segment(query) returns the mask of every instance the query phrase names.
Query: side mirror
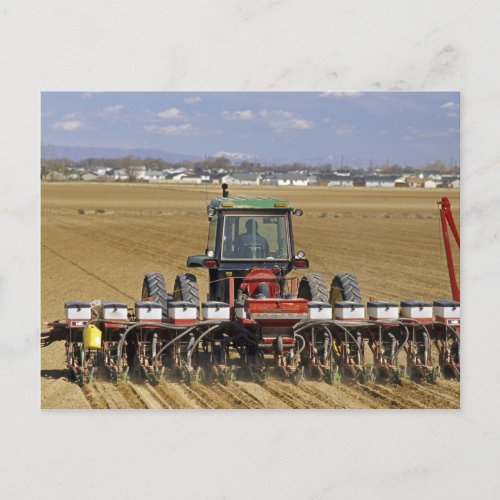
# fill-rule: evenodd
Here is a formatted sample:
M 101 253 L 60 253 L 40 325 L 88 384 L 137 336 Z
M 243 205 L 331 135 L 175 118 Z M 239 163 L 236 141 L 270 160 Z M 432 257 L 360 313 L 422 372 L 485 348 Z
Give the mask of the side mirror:
M 187 260 L 187 267 L 203 267 L 203 261 L 208 258 L 207 257 L 206 255 L 198 255 L 194 256 L 189 256 Z
M 195 256 L 189 256 L 187 260 L 187 267 L 195 267 L 212 268 L 216 268 L 219 264 L 217 260 L 209 257 L 206 255 L 197 255 Z

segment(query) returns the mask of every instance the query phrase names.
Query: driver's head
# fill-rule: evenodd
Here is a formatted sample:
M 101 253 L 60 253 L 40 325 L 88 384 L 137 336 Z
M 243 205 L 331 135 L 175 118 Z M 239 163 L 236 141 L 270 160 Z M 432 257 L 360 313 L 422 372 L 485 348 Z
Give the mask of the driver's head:
M 250 219 L 246 221 L 245 225 L 247 233 L 256 233 L 258 229 L 258 224 L 256 220 L 254 219 Z

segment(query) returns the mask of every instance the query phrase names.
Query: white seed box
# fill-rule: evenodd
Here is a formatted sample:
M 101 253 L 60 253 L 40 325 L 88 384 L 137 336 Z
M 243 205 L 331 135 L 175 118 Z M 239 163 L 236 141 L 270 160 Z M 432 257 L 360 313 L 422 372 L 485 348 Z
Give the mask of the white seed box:
M 430 320 L 433 316 L 433 311 L 432 304 L 430 303 L 414 300 L 406 300 L 400 302 L 401 312 L 401 316 L 405 318 L 416 319 L 425 319 Z
M 135 303 L 135 314 L 138 321 L 145 322 L 150 321 L 157 322 L 162 320 L 162 309 L 161 305 L 155 302 L 144 301 L 140 301 Z
M 361 320 L 365 318 L 365 305 L 350 301 L 341 301 L 334 304 L 334 314 L 336 319 L 347 320 Z
M 102 316 L 104 320 L 127 320 L 128 316 L 127 315 L 127 305 L 123 303 L 115 302 L 103 302 L 101 310 Z
M 202 316 L 204 320 L 230 320 L 230 311 L 229 304 L 222 302 L 212 301 L 202 302 Z
M 323 319 L 332 320 L 332 304 L 315 301 L 309 301 L 308 304 L 308 319 Z
M 367 303 L 368 317 L 373 320 L 384 319 L 397 319 L 399 316 L 399 307 L 395 304 L 389 302 L 379 301 L 371 301 Z
M 76 301 L 71 301 L 64 304 L 65 312 L 65 316 L 67 320 L 91 320 L 91 307 L 89 303 Z
M 447 319 L 460 319 L 460 302 L 456 301 L 448 300 L 438 300 L 433 302 L 434 309 L 434 313 L 436 318 Z
M 198 308 L 196 305 L 189 302 L 181 301 L 173 301 L 168 303 L 168 313 L 170 320 L 176 323 L 180 321 L 188 323 L 189 322 L 195 322 L 198 317 Z

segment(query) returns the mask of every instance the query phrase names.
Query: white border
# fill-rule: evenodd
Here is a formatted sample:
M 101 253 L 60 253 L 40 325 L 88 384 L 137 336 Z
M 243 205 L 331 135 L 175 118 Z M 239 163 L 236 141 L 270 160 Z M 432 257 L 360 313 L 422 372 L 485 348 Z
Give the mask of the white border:
M 500 274 L 498 234 L 500 170 L 498 157 L 499 75 L 499 10 L 497 2 L 470 3 L 428 0 L 418 2 L 320 1 L 167 1 L 49 1 L 44 2 L 4 1 L 0 9 L 2 80 L 0 171 L 0 316 L 2 320 L 0 335 L 0 481 L 3 498 L 105 498 L 143 498 L 150 495 L 172 498 L 277 498 L 388 497 L 411 498 L 495 498 L 498 493 L 499 431 L 498 368 L 483 357 L 499 353 L 499 335 L 494 321 L 498 305 L 496 292 Z M 88 90 L 360 90 L 399 89 L 458 90 L 462 91 L 462 221 L 463 403 L 461 411 L 125 412 L 39 411 L 39 117 L 40 90 Z

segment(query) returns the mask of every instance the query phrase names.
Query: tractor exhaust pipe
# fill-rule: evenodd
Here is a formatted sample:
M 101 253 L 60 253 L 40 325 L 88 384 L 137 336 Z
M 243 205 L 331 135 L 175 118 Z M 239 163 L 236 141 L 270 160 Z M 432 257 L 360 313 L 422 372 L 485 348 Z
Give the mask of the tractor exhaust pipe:
M 227 198 L 229 197 L 228 184 L 224 183 L 222 185 L 223 194 L 223 198 Z

